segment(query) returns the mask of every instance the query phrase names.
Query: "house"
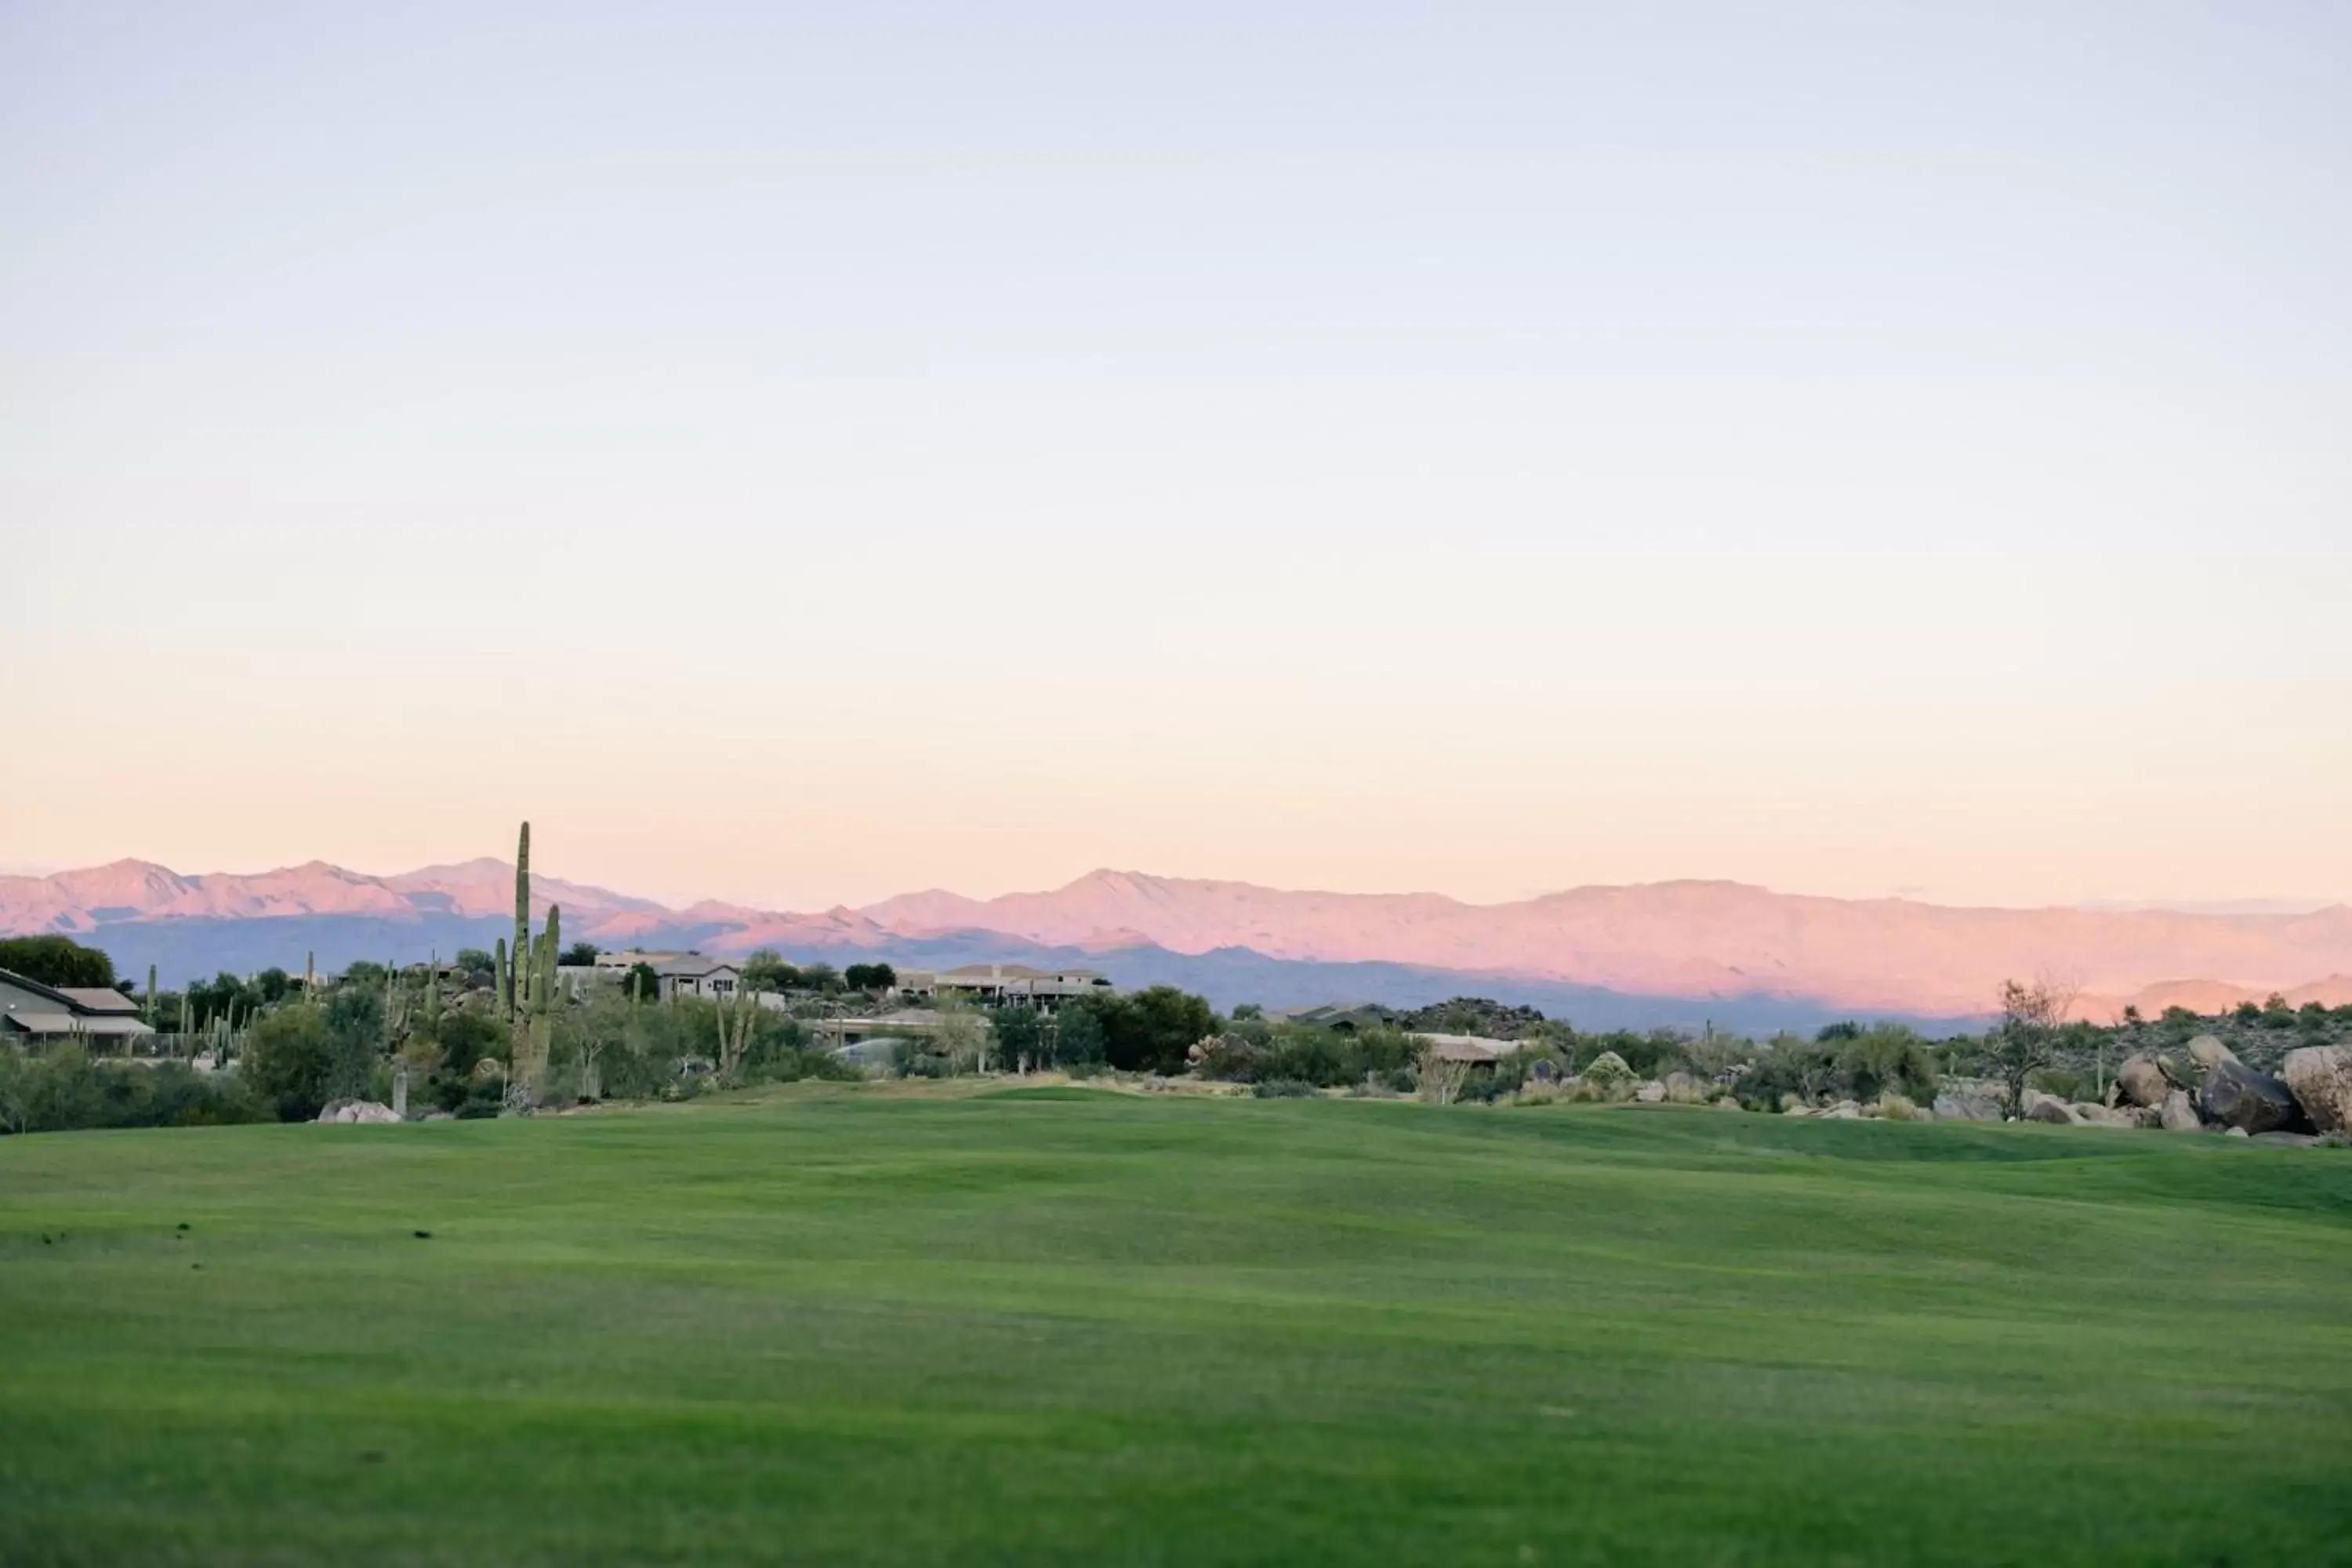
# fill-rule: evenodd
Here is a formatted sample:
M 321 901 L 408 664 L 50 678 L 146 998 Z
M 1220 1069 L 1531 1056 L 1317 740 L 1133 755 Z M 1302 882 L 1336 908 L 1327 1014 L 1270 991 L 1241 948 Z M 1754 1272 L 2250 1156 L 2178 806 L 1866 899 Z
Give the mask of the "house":
M 1045 970 L 1017 963 L 971 964 L 947 971 L 911 971 L 901 973 L 898 986 L 901 995 L 917 999 L 952 995 L 983 1005 L 1028 1005 L 1049 1011 L 1062 1002 L 1079 995 L 1109 994 L 1111 981 L 1099 972 L 1084 969 Z
M 872 1016 L 842 1016 L 814 1020 L 813 1027 L 822 1040 L 828 1042 L 828 1048 L 836 1050 L 872 1039 L 919 1038 L 939 1034 L 944 1026 L 943 1015 L 931 1009 L 908 1008 Z M 985 1017 L 969 1017 L 972 1028 L 983 1034 L 991 1027 Z
M 1437 1033 L 1417 1033 L 1413 1038 L 1424 1041 L 1441 1060 L 1473 1066 L 1492 1066 L 1507 1056 L 1520 1048 L 1522 1043 L 1492 1037 Z
M 593 968 L 614 976 L 624 975 L 640 963 L 656 969 L 663 963 L 699 955 L 689 952 L 629 949 L 615 951 L 600 951 L 595 956 Z
M 690 952 L 653 965 L 661 999 L 681 996 L 719 997 L 731 996 L 740 984 L 740 970 L 738 964 Z
M 0 1037 L 20 1040 L 81 1037 L 110 1044 L 152 1035 L 154 1030 L 139 1016 L 139 1005 L 112 988 L 52 987 L 6 971 L 0 971 Z

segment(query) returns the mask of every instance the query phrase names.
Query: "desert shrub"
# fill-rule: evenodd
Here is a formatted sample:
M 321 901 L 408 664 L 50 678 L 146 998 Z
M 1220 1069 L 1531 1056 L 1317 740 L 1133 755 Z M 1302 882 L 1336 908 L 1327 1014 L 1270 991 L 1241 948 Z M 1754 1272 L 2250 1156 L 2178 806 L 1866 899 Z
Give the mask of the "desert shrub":
M 213 1125 L 270 1120 L 270 1108 L 257 1100 L 236 1074 L 203 1075 L 176 1061 L 152 1064 L 93 1061 L 79 1045 L 67 1045 L 30 1057 L 0 1047 L 0 1133 L 116 1128 Z
M 478 1060 L 488 1058 L 504 1060 L 511 1054 L 511 1037 L 508 1030 L 488 1015 L 467 1010 L 445 1011 L 434 1039 L 443 1052 L 443 1067 L 449 1072 L 461 1076 L 470 1073 Z
M 1517 1091 L 1517 1085 L 1506 1079 L 1499 1072 L 1492 1070 L 1474 1071 L 1465 1076 L 1454 1097 L 1456 1103 L 1492 1104 L 1499 1099 L 1507 1099 Z
M 1297 1079 L 1275 1079 L 1261 1080 L 1253 1085 L 1252 1092 L 1255 1097 L 1263 1099 L 1314 1097 L 1318 1092 L 1315 1085 Z
M 1933 1099 L 1941 1076 L 1934 1053 L 1915 1031 L 1902 1025 L 1880 1024 L 1845 1038 L 1838 1054 L 1837 1069 L 1843 1081 L 1839 1087 L 1854 1099 L 1867 1100 L 1892 1091 L 1917 1099 Z
M 2068 1101 L 2088 1101 L 2099 1098 L 2095 1077 L 2090 1071 L 2056 1068 L 2046 1068 L 2033 1071 L 2029 1078 L 2029 1087 Z
M 1889 1093 L 1882 1097 L 1878 1103 L 1881 1115 L 1888 1120 L 1907 1121 L 1917 1119 L 1918 1110 L 1914 1101 L 1900 1093 Z
M 1613 1050 L 1604 1050 L 1585 1064 L 1581 1076 L 1588 1081 L 1600 1085 L 1634 1081 L 1637 1076 L 1625 1058 Z
M 1238 1032 L 1229 1031 L 1199 1043 L 1189 1055 L 1192 1069 L 1202 1077 L 1216 1080 L 1246 1082 L 1256 1079 L 1260 1042 Z

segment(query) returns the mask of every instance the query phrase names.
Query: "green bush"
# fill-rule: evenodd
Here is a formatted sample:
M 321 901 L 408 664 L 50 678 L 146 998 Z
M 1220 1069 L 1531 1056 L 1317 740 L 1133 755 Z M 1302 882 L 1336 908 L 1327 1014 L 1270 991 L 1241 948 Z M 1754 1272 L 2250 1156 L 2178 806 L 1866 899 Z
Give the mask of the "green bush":
M 139 1063 L 93 1061 L 79 1045 L 66 1045 L 33 1057 L 0 1047 L 0 1132 L 60 1131 L 91 1129 L 214 1125 L 269 1120 L 270 1109 L 257 1100 L 237 1074 L 198 1074 L 181 1062 Z
M 47 986 L 110 987 L 117 983 L 111 957 L 101 950 L 83 946 L 64 936 L 55 933 L 0 939 L 0 968 Z
M 338 1041 L 321 1008 L 305 1003 L 279 1007 L 263 1016 L 248 1035 L 237 1071 L 257 1096 L 270 1105 L 280 1121 L 313 1120 L 331 1097 L 330 1084 L 338 1066 Z

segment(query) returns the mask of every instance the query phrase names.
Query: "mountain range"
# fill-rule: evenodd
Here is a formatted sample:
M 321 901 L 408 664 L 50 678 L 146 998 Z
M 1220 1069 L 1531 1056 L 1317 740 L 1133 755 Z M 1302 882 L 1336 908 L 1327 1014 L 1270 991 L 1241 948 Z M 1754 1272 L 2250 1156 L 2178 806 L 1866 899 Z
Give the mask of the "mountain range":
M 1580 889 L 1504 904 L 1471 904 L 1440 895 L 1322 893 L 1100 869 L 1058 889 L 980 900 L 937 889 L 803 914 L 707 900 L 681 908 L 546 876 L 534 877 L 535 914 L 562 904 L 567 935 L 604 945 L 694 946 L 718 953 L 771 947 L 798 958 L 875 956 L 903 963 L 1087 962 L 1128 984 L 1166 980 L 1202 990 L 1222 1004 L 1372 999 L 1411 1005 L 1467 991 L 1569 1011 L 1582 1023 L 1716 1023 L 1733 1027 L 1801 1026 L 1805 1020 L 1855 1014 L 1948 1021 L 1982 1016 L 2004 978 L 2055 977 L 2081 988 L 2080 1014 L 2102 1019 L 2132 1004 L 2151 1014 L 2176 1004 L 2208 1012 L 2277 992 L 2295 1002 L 2352 1003 L 2352 907 L 2296 913 L 2199 913 L 2150 910 L 1955 908 L 1897 899 L 1855 900 L 1782 893 L 1734 882 L 1693 880 Z M 184 875 L 140 859 L 43 876 L 0 877 L 0 931 L 65 931 L 106 948 L 131 973 L 155 962 L 171 976 L 299 963 L 310 952 L 330 968 L 360 957 L 404 961 L 486 942 L 511 921 L 512 867 L 485 858 L 379 878 L 317 861 L 257 874 Z

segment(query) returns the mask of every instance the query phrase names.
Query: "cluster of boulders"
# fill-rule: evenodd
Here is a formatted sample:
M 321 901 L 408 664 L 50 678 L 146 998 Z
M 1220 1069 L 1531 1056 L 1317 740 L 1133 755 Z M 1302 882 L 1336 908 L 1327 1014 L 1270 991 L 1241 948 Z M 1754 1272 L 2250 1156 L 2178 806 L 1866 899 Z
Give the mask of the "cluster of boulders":
M 2337 1046 L 2304 1047 L 2288 1053 L 2277 1077 L 2244 1065 L 2219 1038 L 2207 1034 L 2189 1042 L 2187 1065 L 2136 1054 L 2123 1063 L 2104 1103 L 2071 1102 L 2028 1089 L 2019 1110 L 2024 1119 L 2062 1125 L 2157 1128 L 2187 1132 L 2208 1131 L 2280 1142 L 2314 1142 L 2327 1135 L 2352 1136 L 2352 1048 Z
M 322 1109 L 317 1119 L 320 1123 L 353 1124 L 390 1124 L 402 1122 L 404 1118 L 389 1106 L 375 1101 L 361 1100 L 339 1100 L 331 1102 Z

